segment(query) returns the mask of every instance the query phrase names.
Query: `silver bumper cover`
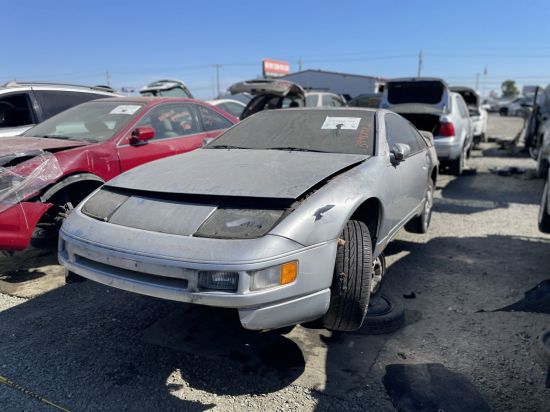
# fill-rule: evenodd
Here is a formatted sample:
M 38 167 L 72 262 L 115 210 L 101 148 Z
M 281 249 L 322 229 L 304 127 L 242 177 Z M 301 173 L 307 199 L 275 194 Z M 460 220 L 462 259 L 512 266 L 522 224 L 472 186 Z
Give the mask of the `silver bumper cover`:
M 151 238 L 147 248 L 139 248 L 129 240 L 141 231 L 95 221 L 91 227 L 89 218 L 75 210 L 61 230 L 58 256 L 60 263 L 70 271 L 99 283 L 136 293 L 170 300 L 238 309 L 243 327 L 256 330 L 277 328 L 316 319 L 326 313 L 330 300 L 330 289 L 337 245 L 336 240 L 305 247 L 284 238 L 269 235 L 258 239 L 243 241 L 211 239 L 198 239 L 150 232 L 140 233 L 140 237 L 149 234 Z M 250 272 L 292 261 L 298 260 L 298 278 L 291 284 L 254 291 L 250 289 L 251 279 Z M 237 291 L 205 290 L 199 286 L 199 271 L 231 271 L 239 274 Z M 175 247 L 189 242 L 201 242 L 196 254 L 201 259 L 190 259 L 188 247 L 182 246 L 186 253 L 180 257 L 163 255 L 157 246 L 169 242 Z M 164 238 L 162 242 L 154 243 L 154 238 L 159 236 Z M 249 259 L 255 248 L 258 259 Z M 265 255 L 270 251 L 274 254 L 270 258 Z M 206 256 L 210 256 L 210 262 L 206 261 Z M 82 231 L 85 226 L 91 230 Z M 149 253 L 144 253 L 144 249 L 149 249 Z

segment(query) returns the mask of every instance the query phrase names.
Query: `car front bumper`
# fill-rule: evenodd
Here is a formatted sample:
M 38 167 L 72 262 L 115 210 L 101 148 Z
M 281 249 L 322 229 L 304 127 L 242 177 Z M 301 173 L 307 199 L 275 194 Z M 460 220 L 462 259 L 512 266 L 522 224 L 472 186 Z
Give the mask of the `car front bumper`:
M 152 232 L 114 225 L 94 220 L 75 210 L 66 221 L 60 233 L 58 259 L 69 271 L 103 284 L 128 291 L 169 300 L 237 309 L 243 327 L 256 330 L 277 328 L 304 322 L 319 318 L 328 310 L 337 243 L 337 239 L 306 247 L 285 238 L 271 235 L 249 240 L 227 240 L 189 237 Z M 290 261 L 298 261 L 298 275 L 294 283 L 258 290 L 251 290 L 251 273 Z M 199 285 L 199 272 L 226 271 L 239 273 L 237 291 L 205 290 Z
M 48 208 L 52 206 L 51 204 L 38 202 L 21 202 L 1 210 L 0 214 L 0 250 L 15 251 L 23 250 L 28 247 L 31 238 L 36 225 Z

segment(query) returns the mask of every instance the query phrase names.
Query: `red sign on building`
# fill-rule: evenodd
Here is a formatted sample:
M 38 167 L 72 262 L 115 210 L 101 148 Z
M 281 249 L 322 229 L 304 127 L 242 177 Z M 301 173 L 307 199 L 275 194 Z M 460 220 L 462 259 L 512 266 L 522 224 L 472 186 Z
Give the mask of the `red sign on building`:
M 269 59 L 264 59 L 262 62 L 262 69 L 264 77 L 278 77 L 287 75 L 290 71 L 290 66 L 288 62 Z

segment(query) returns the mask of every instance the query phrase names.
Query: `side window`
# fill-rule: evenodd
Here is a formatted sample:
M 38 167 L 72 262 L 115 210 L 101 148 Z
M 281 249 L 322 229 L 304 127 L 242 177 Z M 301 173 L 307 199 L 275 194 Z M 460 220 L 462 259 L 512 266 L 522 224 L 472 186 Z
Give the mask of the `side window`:
M 229 102 L 225 103 L 223 103 L 218 106 L 227 112 L 238 118 L 242 113 L 245 107 L 235 103 Z
M 18 94 L 0 95 L 0 128 L 5 127 L 13 127 L 29 125 L 34 123 L 32 111 L 29 97 L 27 93 L 16 93 Z
M 205 131 L 211 131 L 225 129 L 231 127 L 233 124 L 227 119 L 222 116 L 211 109 L 201 105 L 197 106 L 201 117 L 203 126 Z
M 49 118 L 67 109 L 82 103 L 96 99 L 109 97 L 105 95 L 83 92 L 57 91 L 53 90 L 36 90 L 34 93 L 43 111 L 44 119 Z
M 193 105 L 189 104 L 167 104 L 159 106 L 153 108 L 138 122 L 137 126 L 145 126 L 152 127 L 155 131 L 155 135 L 154 140 L 195 134 L 201 131 Z
M 462 98 L 461 97 L 457 97 L 457 103 L 459 111 L 461 117 L 465 118 L 469 116 L 469 114 L 465 104 Z
M 323 94 L 322 97 L 322 106 L 324 107 L 328 107 L 333 106 L 333 98 L 331 95 L 327 94 Z
M 393 114 L 385 114 L 386 132 L 386 136 L 390 148 L 397 143 L 401 143 L 409 145 L 412 154 L 420 151 L 421 147 L 419 144 L 418 138 L 416 130 L 405 120 L 398 116 Z
M 336 97 L 337 96 L 332 96 L 332 99 L 331 106 L 337 107 L 341 107 L 345 105 L 344 104 L 341 99 Z

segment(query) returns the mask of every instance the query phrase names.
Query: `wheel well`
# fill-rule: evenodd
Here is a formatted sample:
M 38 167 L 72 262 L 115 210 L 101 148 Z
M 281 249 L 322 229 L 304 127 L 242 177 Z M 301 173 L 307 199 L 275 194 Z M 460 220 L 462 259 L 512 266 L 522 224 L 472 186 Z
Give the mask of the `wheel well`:
M 103 184 L 102 181 L 85 179 L 86 180 L 80 180 L 70 183 L 56 191 L 48 198 L 48 202 L 58 205 L 61 205 L 70 202 L 75 206 L 93 191 Z
M 373 250 L 375 248 L 378 237 L 379 229 L 379 225 L 381 221 L 382 211 L 382 205 L 379 199 L 375 198 L 370 198 L 364 202 L 356 209 L 351 218 L 351 220 L 356 220 L 361 221 L 366 224 L 368 228 L 370 233 Z

